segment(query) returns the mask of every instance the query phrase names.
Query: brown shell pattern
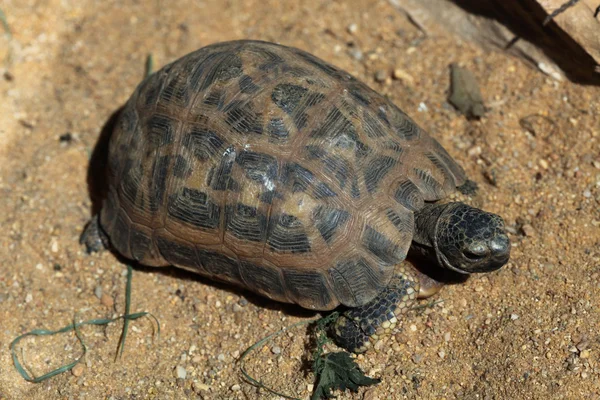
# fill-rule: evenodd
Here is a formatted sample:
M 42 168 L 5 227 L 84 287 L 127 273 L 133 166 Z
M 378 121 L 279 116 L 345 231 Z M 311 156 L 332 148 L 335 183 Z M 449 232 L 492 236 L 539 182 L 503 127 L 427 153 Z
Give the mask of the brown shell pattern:
M 463 171 L 439 144 L 391 102 L 345 72 L 301 50 L 259 41 L 234 41 L 207 46 L 176 61 L 142 81 L 124 108 L 109 143 L 109 191 L 101 215 L 101 224 L 117 251 L 125 256 L 151 266 L 174 265 L 242 286 L 270 298 L 320 310 L 332 309 L 341 303 L 353 307 L 370 301 L 388 282 L 396 265 L 405 258 L 413 236 L 413 211 L 454 191 L 465 179 Z

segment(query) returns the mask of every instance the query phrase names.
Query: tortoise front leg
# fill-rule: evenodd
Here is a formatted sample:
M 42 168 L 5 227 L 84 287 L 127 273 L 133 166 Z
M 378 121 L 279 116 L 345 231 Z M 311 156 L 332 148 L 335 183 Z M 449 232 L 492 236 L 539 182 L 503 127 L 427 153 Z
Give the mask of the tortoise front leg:
M 80 238 L 80 244 L 85 244 L 87 253 L 98 252 L 108 248 L 109 244 L 109 240 L 107 236 L 100 226 L 99 221 L 99 215 L 94 215 L 91 219 L 86 226 Z
M 333 328 L 333 336 L 336 343 L 341 347 L 355 353 L 362 353 L 369 349 L 382 335 L 389 334 L 394 329 L 399 317 L 411 308 L 420 291 L 420 283 L 412 268 L 403 264 L 397 267 L 394 275 L 385 289 L 375 298 L 370 302 L 360 307 L 348 309 L 336 321 Z

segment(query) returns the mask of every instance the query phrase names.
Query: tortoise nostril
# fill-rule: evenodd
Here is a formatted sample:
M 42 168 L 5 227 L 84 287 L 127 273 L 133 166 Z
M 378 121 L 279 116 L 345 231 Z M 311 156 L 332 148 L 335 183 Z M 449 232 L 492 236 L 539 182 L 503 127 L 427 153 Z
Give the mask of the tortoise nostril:
M 484 258 L 488 255 L 489 252 L 486 246 L 481 243 L 477 243 L 470 246 L 466 249 L 463 251 L 463 255 L 467 258 L 474 261 L 480 260 Z
M 489 246 L 493 254 L 503 254 L 507 253 L 510 249 L 510 242 L 506 234 L 499 234 L 491 240 Z

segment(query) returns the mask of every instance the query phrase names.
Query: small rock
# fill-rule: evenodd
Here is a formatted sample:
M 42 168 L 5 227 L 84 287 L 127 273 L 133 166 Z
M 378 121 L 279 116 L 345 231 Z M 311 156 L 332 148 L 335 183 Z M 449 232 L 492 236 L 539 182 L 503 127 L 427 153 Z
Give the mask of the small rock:
M 73 138 L 73 135 L 69 132 L 67 132 L 59 136 L 59 142 L 64 143 L 68 143 L 72 142 Z
M 588 189 L 587 189 L 583 191 L 583 196 L 586 198 L 590 198 L 591 196 L 591 191 Z
M 347 31 L 351 34 L 355 34 L 358 30 L 358 25 L 355 23 L 353 23 L 347 26 Z
M 582 351 L 581 350 L 579 357 L 583 359 L 585 359 L 589 358 L 590 354 L 590 350 L 586 349 Z
M 222 352 L 221 354 L 218 354 L 217 358 L 219 361 L 223 361 L 225 360 L 225 356 Z
M 51 250 L 53 253 L 57 253 L 59 249 L 58 243 L 54 238 L 51 243 Z
M 236 392 L 241 390 L 241 386 L 238 384 L 234 384 L 230 389 L 235 392 Z
M 217 300 L 215 303 L 215 307 L 220 308 L 222 305 L 221 301 Z
M 410 329 L 412 332 L 416 332 L 417 330 L 417 326 L 413 324 L 410 325 Z
M 362 51 L 360 49 L 353 47 L 348 50 L 348 54 L 353 58 L 358 61 L 362 60 L 364 56 Z
M 307 391 L 311 393 L 313 392 L 314 388 L 314 384 L 307 384 Z
M 379 398 L 376 394 L 376 388 L 372 388 L 367 390 L 366 390 L 364 394 L 363 395 L 363 400 L 379 400 Z
M 441 350 L 438 352 L 438 356 L 442 359 L 444 359 L 446 354 L 445 355 L 445 351 Z
M 238 302 L 238 304 L 242 307 L 246 307 L 244 306 L 248 305 L 248 300 L 246 298 L 242 297 Z
M 28 293 L 25 298 L 25 302 L 28 303 L 30 303 L 33 299 L 33 297 L 31 293 Z
M 519 319 L 519 315 L 515 314 L 511 314 L 510 317 L 512 321 L 517 320 Z
M 401 80 L 407 83 L 412 84 L 414 83 L 414 78 L 409 74 L 405 71 L 399 68 L 395 68 L 393 72 L 393 78 L 397 80 Z
M 102 287 L 98 285 L 98 286 L 95 287 L 94 292 L 95 296 L 99 299 L 101 299 L 102 295 Z
M 107 307 L 108 308 L 112 308 L 114 305 L 114 298 L 109 295 L 105 293 L 102 293 L 100 300 L 101 304 Z
M 549 165 L 547 161 L 543 159 L 540 159 L 538 163 L 539 163 L 540 167 L 541 167 L 545 170 L 547 170 L 549 167 Z
M 453 63 L 450 67 L 451 82 L 450 95 L 447 101 L 455 107 L 468 118 L 479 118 L 483 116 L 485 112 L 485 108 L 479 87 L 474 75 L 468 70 Z
M 71 373 L 76 377 L 80 377 L 84 372 L 85 371 L 85 367 L 83 363 L 78 363 L 71 369 Z
M 532 225 L 528 224 L 524 224 L 521 228 L 522 233 L 526 236 L 530 237 L 535 235 L 535 231 Z
M 280 347 L 278 346 L 273 346 L 271 350 L 273 354 L 281 354 L 281 350 L 282 351 Z
M 187 375 L 187 371 L 186 370 L 183 366 L 178 365 L 175 369 L 175 377 L 178 379 L 186 379 Z
M 236 304 L 233 305 L 233 312 L 239 312 L 243 310 L 243 307 L 236 303 Z
M 412 358 L 413 362 L 418 364 L 419 363 L 423 360 L 423 356 L 420 354 L 414 354 Z
M 192 389 L 197 393 L 204 391 L 206 391 L 205 392 L 210 390 L 210 386 L 207 385 L 196 381 L 195 380 L 192 384 Z
M 388 76 L 388 73 L 384 70 L 377 70 L 375 74 L 375 80 L 378 82 L 385 82 Z

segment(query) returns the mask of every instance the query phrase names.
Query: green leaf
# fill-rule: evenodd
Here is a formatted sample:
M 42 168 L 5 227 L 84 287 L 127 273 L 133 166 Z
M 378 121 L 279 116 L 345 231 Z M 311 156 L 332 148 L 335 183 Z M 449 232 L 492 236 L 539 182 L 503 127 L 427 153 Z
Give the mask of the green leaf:
M 360 386 L 368 386 L 376 384 L 381 380 L 365 376 L 358 366 L 347 352 L 335 352 L 322 356 L 319 364 L 320 368 L 316 373 L 318 383 L 314 390 L 311 400 L 316 400 L 333 397 L 331 391 L 336 389 L 357 391 Z

